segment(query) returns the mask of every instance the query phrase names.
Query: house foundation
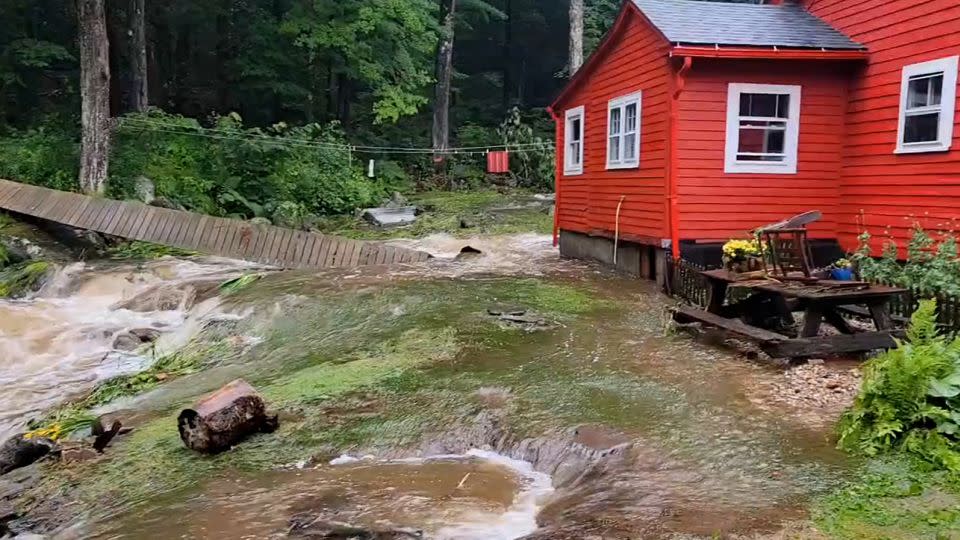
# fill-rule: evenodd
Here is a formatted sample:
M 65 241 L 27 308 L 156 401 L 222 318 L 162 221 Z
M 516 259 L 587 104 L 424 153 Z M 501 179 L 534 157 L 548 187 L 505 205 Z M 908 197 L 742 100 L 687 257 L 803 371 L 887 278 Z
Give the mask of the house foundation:
M 614 240 L 606 237 L 589 235 L 572 231 L 560 230 L 560 253 L 562 257 L 595 261 L 614 268 L 619 271 L 640 278 L 654 280 L 666 275 L 667 251 L 647 244 L 621 240 L 616 243 L 616 256 L 614 255 L 615 245 Z

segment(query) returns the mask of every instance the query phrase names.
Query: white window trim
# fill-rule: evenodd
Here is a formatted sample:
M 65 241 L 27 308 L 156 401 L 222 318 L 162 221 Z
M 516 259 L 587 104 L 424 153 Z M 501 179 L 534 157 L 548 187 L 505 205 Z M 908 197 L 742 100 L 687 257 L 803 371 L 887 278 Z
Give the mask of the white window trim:
M 742 83 L 730 83 L 728 87 L 727 122 L 725 156 L 725 173 L 787 174 L 797 174 L 797 169 L 801 104 L 801 85 L 777 85 Z M 738 161 L 737 157 L 739 148 L 740 118 L 740 97 L 741 93 L 764 93 L 787 94 L 791 97 L 784 143 L 785 160 L 781 162 Z
M 607 156 L 606 164 L 607 170 L 639 168 L 640 158 L 640 141 L 642 129 L 642 90 L 638 92 L 611 100 L 608 105 L 606 142 Z M 625 154 L 625 147 L 622 143 L 626 134 L 622 129 L 626 121 L 626 107 L 634 103 L 637 109 L 636 128 L 636 135 L 634 145 L 634 158 L 628 161 L 621 159 L 613 162 L 610 152 L 610 121 L 613 109 L 621 109 L 621 131 L 619 135 L 621 142 L 621 157 Z
M 953 56 L 936 60 L 905 66 L 902 71 L 901 91 L 896 154 L 934 152 L 950 151 L 953 141 L 954 119 L 955 115 L 958 68 L 960 56 Z M 943 71 L 943 87 L 941 95 L 941 103 L 938 141 L 911 143 L 904 143 L 909 81 L 912 76 Z
M 583 105 L 575 108 L 567 110 L 565 114 L 565 132 L 563 153 L 564 171 L 565 176 L 583 175 L 585 138 L 585 110 Z M 580 118 L 580 143 L 578 160 L 578 164 L 571 164 L 570 161 L 568 151 L 572 133 L 572 121 L 577 118 Z

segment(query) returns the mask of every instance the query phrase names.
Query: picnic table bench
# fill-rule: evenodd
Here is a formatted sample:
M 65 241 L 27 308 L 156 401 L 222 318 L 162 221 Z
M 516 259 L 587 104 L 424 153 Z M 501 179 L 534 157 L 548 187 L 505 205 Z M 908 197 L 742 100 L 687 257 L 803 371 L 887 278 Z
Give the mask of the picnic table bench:
M 679 322 L 696 322 L 721 328 L 755 342 L 771 356 L 794 358 L 869 351 L 896 346 L 894 337 L 898 335 L 889 311 L 890 300 L 896 295 L 906 291 L 897 288 L 864 283 L 806 279 L 784 280 L 738 274 L 723 269 L 701 272 L 711 288 L 707 310 L 684 308 L 676 310 L 675 319 Z M 864 308 L 874 323 L 875 331 L 862 331 L 852 326 L 842 315 L 841 310 L 850 306 Z M 734 287 L 748 290 L 747 298 L 739 303 L 727 304 L 727 292 Z M 840 335 L 820 335 L 824 322 L 835 328 Z M 794 312 L 803 312 L 802 321 L 797 332 Z

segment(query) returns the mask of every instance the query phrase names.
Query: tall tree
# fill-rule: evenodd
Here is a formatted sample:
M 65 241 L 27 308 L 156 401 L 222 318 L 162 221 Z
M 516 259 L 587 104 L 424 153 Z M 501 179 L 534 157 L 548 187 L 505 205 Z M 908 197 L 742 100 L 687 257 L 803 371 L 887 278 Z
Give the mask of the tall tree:
M 145 0 L 129 0 L 129 4 L 127 9 L 129 42 L 130 100 L 129 106 L 132 111 L 139 112 L 145 111 L 148 107 L 149 94 L 148 85 L 147 44 L 145 18 Z
M 104 0 L 77 0 L 77 9 L 80 56 L 81 126 L 82 131 L 81 142 L 80 184 L 85 193 L 103 193 L 108 176 L 110 136 L 110 80 L 109 47 Z
M 584 0 L 570 0 L 569 12 L 570 24 L 569 49 L 569 75 L 572 77 L 579 69 L 582 65 L 584 60 Z
M 449 148 L 449 119 L 450 99 L 453 69 L 453 57 L 457 0 L 441 0 L 441 9 L 442 21 L 441 36 L 437 53 L 436 72 L 436 80 L 433 110 L 432 140 L 434 150 L 440 152 Z M 443 156 L 438 152 L 437 161 L 442 162 Z

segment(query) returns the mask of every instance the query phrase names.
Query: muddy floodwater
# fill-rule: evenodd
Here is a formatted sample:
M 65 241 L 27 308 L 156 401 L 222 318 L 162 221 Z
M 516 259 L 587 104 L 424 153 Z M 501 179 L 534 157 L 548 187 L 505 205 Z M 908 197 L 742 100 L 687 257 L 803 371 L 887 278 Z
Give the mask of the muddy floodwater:
M 750 360 L 728 348 L 708 345 L 670 331 L 669 302 L 650 284 L 582 263 L 560 260 L 548 237 L 522 235 L 464 240 L 441 236 L 398 243 L 435 254 L 433 262 L 417 266 L 281 273 L 216 259 L 167 259 L 138 265 L 68 266 L 35 299 L 0 303 L 0 411 L 0 433 L 21 431 L 27 420 L 115 375 L 143 370 L 157 357 L 186 348 L 201 359 L 199 369 L 144 394 L 120 399 L 95 411 L 124 416 L 137 430 L 116 442 L 102 458 L 52 473 L 37 491 L 31 525 L 47 532 L 59 529 L 95 538 L 282 538 L 307 534 L 328 521 L 381 530 L 422 531 L 425 539 L 654 538 L 775 535 L 806 518 L 810 500 L 840 484 L 853 464 L 833 448 L 831 412 L 791 408 L 766 397 L 783 380 L 783 367 Z M 215 457 L 193 456 L 177 440 L 175 414 L 203 395 L 240 376 L 251 382 L 280 414 L 281 428 Z M 162 332 L 157 344 L 125 352 L 114 350 L 118 336 L 144 326 Z M 264 278 L 236 294 L 225 294 L 208 285 L 252 271 L 263 272 Z M 456 257 L 466 244 L 484 253 Z M 64 473 L 73 479 L 68 490 L 58 484 Z

